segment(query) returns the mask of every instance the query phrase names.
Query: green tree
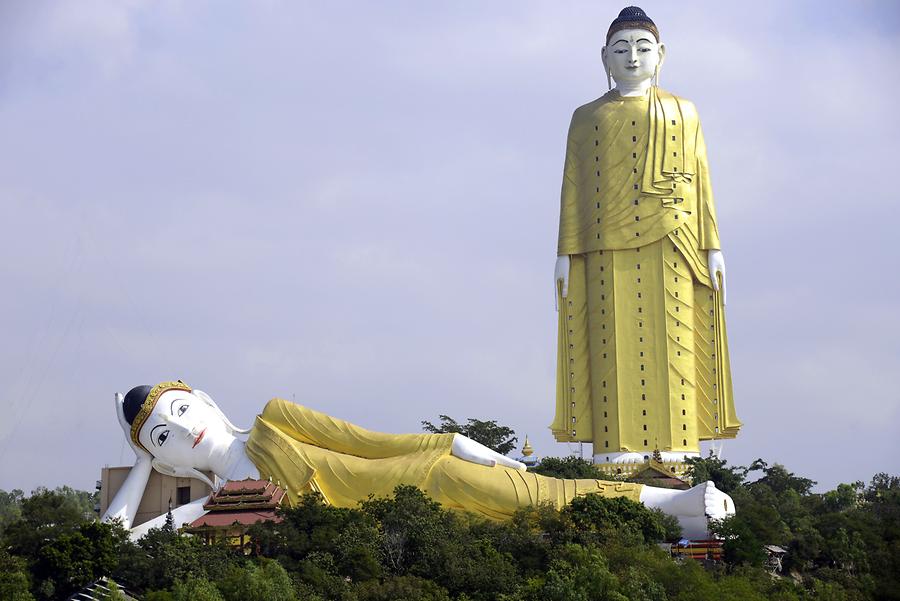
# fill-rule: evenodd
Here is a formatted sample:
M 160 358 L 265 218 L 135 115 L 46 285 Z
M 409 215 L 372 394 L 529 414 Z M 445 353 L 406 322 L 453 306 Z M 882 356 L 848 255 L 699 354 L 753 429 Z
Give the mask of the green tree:
M 277 558 L 290 570 L 300 571 L 300 564 L 312 553 L 326 553 L 330 559 L 326 569 L 333 570 L 332 576 L 339 575 L 357 581 L 378 577 L 382 573 L 379 558 L 381 551 L 381 538 L 374 519 L 365 512 L 351 509 L 333 507 L 325 504 L 321 496 L 316 494 L 302 495 L 297 507 L 280 509 L 278 514 L 282 521 L 257 524 L 250 528 L 249 533 L 253 541 L 253 545 L 262 555 Z M 304 567 L 311 577 L 330 579 L 320 565 L 309 564 Z
M 832 512 L 843 512 L 857 507 L 862 499 L 863 493 L 865 486 L 863 482 L 856 482 L 853 484 L 840 483 L 835 490 L 826 492 L 823 497 L 824 510 Z
M 125 540 L 119 547 L 120 562 L 113 576 L 118 580 L 137 590 L 170 590 L 176 581 L 185 581 L 190 576 L 216 581 L 241 559 L 233 550 L 222 543 L 204 544 L 200 539 L 163 528 L 153 528 L 136 543 Z
M 30 591 L 30 578 L 27 569 L 27 564 L 23 559 L 10 554 L 4 549 L 0 547 L 0 599 L 12 601 L 30 601 L 34 599 Z
M 441 556 L 440 549 L 449 538 L 453 527 L 453 516 L 442 509 L 440 504 L 428 498 L 422 491 L 412 486 L 399 486 L 395 489 L 393 498 L 371 498 L 361 504 L 361 510 L 376 520 L 379 526 L 382 556 L 384 565 L 396 574 L 416 573 L 422 575 L 429 574 Z
M 764 544 L 757 535 L 750 523 L 746 520 L 732 516 L 709 526 L 712 533 L 724 539 L 724 545 L 725 560 L 732 565 L 746 565 L 761 567 L 767 558 L 764 548 Z
M 597 467 L 588 461 L 574 455 L 562 458 L 556 457 L 544 457 L 538 465 L 529 469 L 529 471 L 538 474 L 551 477 L 571 479 L 608 479 Z
M 769 467 L 766 462 L 761 459 L 756 459 L 747 470 L 749 471 L 762 471 L 764 475 L 752 485 L 767 485 L 774 493 L 779 494 L 791 489 L 802 496 L 809 495 L 812 487 L 817 483 L 810 479 L 797 476 L 788 470 L 782 465 L 777 463 Z
M 173 601 L 224 601 L 222 596 L 215 584 L 202 577 L 188 576 L 183 580 L 179 580 L 174 583 L 172 597 Z
M 477 539 L 490 541 L 497 551 L 512 559 L 519 573 L 524 577 L 542 573 L 546 570 L 552 550 L 557 546 L 573 542 L 576 534 L 569 517 L 548 504 L 525 507 L 518 510 L 508 522 L 482 522 L 472 525 L 473 535 Z
M 359 601 L 450 601 L 450 596 L 446 590 L 430 580 L 410 575 L 404 576 L 392 576 L 387 578 L 382 582 L 372 581 L 364 583 L 355 589 Z
M 525 585 L 520 598 L 529 601 L 628 601 L 627 597 L 620 593 L 618 580 L 610 570 L 606 561 L 599 549 L 577 545 L 566 545 L 555 552 L 546 572 L 542 575 L 531 578 Z
M 68 487 L 61 487 L 52 491 L 45 488 L 37 488 L 30 497 L 23 499 L 20 504 L 20 517 L 8 524 L 3 534 L 5 543 L 13 553 L 31 561 L 36 557 L 39 550 L 47 541 L 54 540 L 63 534 L 74 532 L 83 523 L 97 518 L 92 511 L 86 508 L 91 496 L 81 491 L 75 491 Z
M 81 524 L 75 531 L 62 534 L 56 538 L 47 541 L 40 549 L 32 565 L 32 573 L 38 582 L 52 581 L 55 596 L 66 596 L 99 578 L 113 573 L 117 569 L 119 558 L 119 549 L 128 536 L 127 532 L 117 523 L 112 524 L 94 521 Z
M 252 563 L 242 566 L 232 566 L 226 575 L 218 583 L 218 587 L 225 601 L 294 601 L 296 598 L 290 578 L 284 568 L 277 561 L 263 559 L 259 565 Z
M 623 497 L 606 498 L 597 494 L 591 494 L 575 498 L 563 511 L 571 520 L 583 542 L 594 540 L 606 540 L 613 534 L 620 535 L 624 531 L 629 530 L 635 533 L 643 543 L 654 543 L 666 540 L 673 541 L 680 539 L 681 530 L 676 520 L 671 516 L 667 516 L 658 510 L 652 510 L 642 504 Z M 589 534 L 594 536 L 585 538 Z
M 716 457 L 711 451 L 706 458 L 698 457 L 689 458 L 685 461 L 689 466 L 687 475 L 693 486 L 707 481 L 713 481 L 718 489 L 729 494 L 743 484 L 747 476 L 748 471 L 746 467 L 735 466 L 727 467 L 727 461 Z
M 517 440 L 514 430 L 508 427 L 499 425 L 495 420 L 482 421 L 477 419 L 469 418 L 465 424 L 461 424 L 443 413 L 440 417 L 440 427 L 428 421 L 422 421 L 423 430 L 432 433 L 458 433 L 468 437 L 501 454 L 505 455 L 515 449 Z
M 17 520 L 21 515 L 21 504 L 24 497 L 23 491 L 16 489 L 9 492 L 0 489 L 0 535 L 1 537 L 7 525 L 12 522 Z

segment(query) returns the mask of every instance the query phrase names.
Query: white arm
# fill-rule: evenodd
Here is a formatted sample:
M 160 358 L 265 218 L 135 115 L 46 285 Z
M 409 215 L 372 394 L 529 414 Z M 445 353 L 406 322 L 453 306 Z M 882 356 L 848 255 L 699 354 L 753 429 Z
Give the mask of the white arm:
M 211 497 L 207 496 L 176 508 L 171 511 L 173 517 L 174 527 L 177 529 L 186 523 L 190 523 L 202 516 L 207 512 L 203 507 Z M 165 523 L 168 514 L 163 514 L 155 518 L 139 525 L 130 530 L 130 536 L 131 540 L 136 541 L 145 535 L 150 529 L 162 527 Z
M 721 274 L 721 290 L 723 306 L 726 304 L 726 276 L 724 256 L 721 250 L 708 250 L 708 267 L 713 286 L 716 291 L 720 290 L 719 280 L 716 273 Z
M 554 298 L 556 303 L 558 287 L 559 283 L 562 282 L 562 290 L 561 292 L 562 298 L 567 298 L 568 292 L 570 265 L 570 259 L 569 255 L 562 255 L 557 257 L 554 273 Z
M 116 393 L 115 397 L 116 413 L 120 424 L 132 449 L 135 453 L 137 458 L 136 462 L 100 520 L 106 522 L 116 519 L 120 520 L 125 528 L 130 528 L 136 515 L 152 469 L 152 459 L 151 455 L 133 443 L 127 433 L 131 430 L 125 418 L 122 405 L 124 398 L 121 393 Z
M 102 518 L 102 521 L 107 522 L 118 518 L 125 528 L 130 528 L 133 522 L 152 470 L 150 458 L 140 458 L 132 468 L 121 487 L 116 494 Z

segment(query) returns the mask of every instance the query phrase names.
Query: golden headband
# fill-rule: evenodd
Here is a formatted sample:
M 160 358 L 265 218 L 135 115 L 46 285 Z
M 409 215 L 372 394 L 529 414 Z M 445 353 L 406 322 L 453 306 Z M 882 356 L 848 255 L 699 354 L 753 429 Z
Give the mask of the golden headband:
M 180 390 L 188 392 L 192 392 L 191 387 L 179 380 L 177 381 L 171 381 L 158 384 L 151 389 L 143 403 L 131 426 L 131 437 L 133 442 L 140 447 L 146 449 L 139 440 L 139 433 L 141 428 L 151 413 L 162 394 L 170 390 Z

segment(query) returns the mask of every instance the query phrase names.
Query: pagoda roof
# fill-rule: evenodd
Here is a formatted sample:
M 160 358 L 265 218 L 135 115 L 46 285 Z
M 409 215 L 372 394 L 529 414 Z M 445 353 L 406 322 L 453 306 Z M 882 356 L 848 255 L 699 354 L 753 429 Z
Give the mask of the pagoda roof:
M 204 507 L 207 513 L 191 523 L 187 529 L 208 528 L 219 528 L 234 525 L 249 525 L 262 521 L 281 521 L 275 512 L 285 498 L 285 490 L 268 480 L 245 479 L 240 481 L 230 481 L 212 495 Z
M 195 520 L 190 524 L 189 529 L 214 528 L 221 528 L 235 525 L 248 526 L 256 523 L 265 521 L 280 522 L 281 518 L 276 515 L 273 511 L 235 511 L 231 512 L 214 512 L 208 513 Z
M 665 482 L 670 486 L 674 486 L 680 488 L 690 488 L 690 483 L 679 477 L 671 466 L 651 457 L 644 467 L 640 469 L 629 478 L 629 480 L 636 481 L 651 482 L 656 481 L 661 482 Z
M 208 502 L 204 505 L 204 509 L 210 512 L 229 511 L 264 510 L 274 510 L 280 505 L 285 495 L 284 490 L 270 481 L 245 479 L 247 480 L 227 482 L 221 489 L 212 494 Z

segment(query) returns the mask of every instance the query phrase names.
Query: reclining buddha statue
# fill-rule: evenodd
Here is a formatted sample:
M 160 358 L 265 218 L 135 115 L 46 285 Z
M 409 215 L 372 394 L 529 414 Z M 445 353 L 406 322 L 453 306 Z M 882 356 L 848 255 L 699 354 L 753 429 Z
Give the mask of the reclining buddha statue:
M 632 483 L 585 479 L 559 479 L 527 472 L 524 465 L 459 434 L 389 434 L 372 431 L 286 400 L 274 399 L 268 402 L 250 429 L 239 429 L 232 424 L 209 395 L 180 381 L 170 381 L 151 386 L 136 386 L 125 395 L 116 394 L 115 408 L 122 428 L 138 459 L 102 519 L 117 519 L 130 529 L 152 469 L 171 476 L 199 478 L 216 488 L 204 472 L 211 472 L 222 480 L 271 479 L 282 484 L 288 506 L 296 505 L 302 494 L 319 493 L 326 503 L 339 507 L 353 507 L 370 496 L 390 496 L 398 485 L 414 485 L 447 508 L 466 511 L 494 520 L 509 519 L 519 508 L 546 503 L 561 508 L 578 496 L 594 493 L 609 497 L 623 496 L 677 517 L 686 536 L 704 536 L 709 518 L 721 518 L 735 511 L 732 499 L 709 482 L 684 491 L 658 488 Z M 176 526 L 196 519 L 204 513 L 205 498 L 173 509 Z M 164 514 L 131 530 L 135 538 L 166 520 Z

